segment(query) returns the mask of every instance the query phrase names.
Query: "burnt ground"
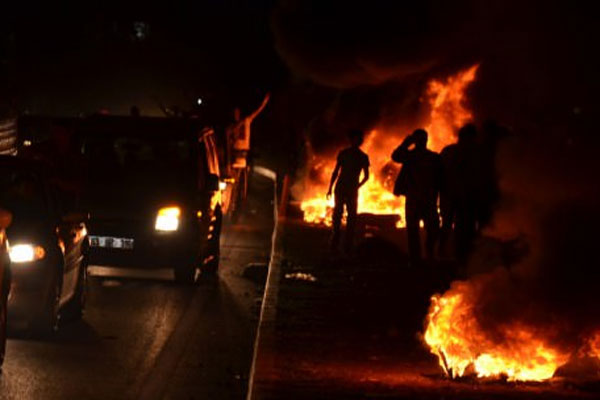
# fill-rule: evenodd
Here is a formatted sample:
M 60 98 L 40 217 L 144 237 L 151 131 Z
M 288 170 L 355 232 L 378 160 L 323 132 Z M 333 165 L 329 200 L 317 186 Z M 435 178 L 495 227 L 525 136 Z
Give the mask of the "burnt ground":
M 417 268 L 408 267 L 402 244 L 404 240 L 402 229 L 384 239 L 377 236 L 362 238 L 354 257 L 331 257 L 326 251 L 328 230 L 288 220 L 280 225 L 278 244 L 279 251 L 267 291 L 267 310 L 263 314 L 252 392 L 253 399 L 341 399 L 358 398 L 439 399 L 542 398 L 547 399 L 600 398 L 600 386 L 594 382 L 579 382 L 557 378 L 545 383 L 512 383 L 499 380 L 483 381 L 471 378 L 452 380 L 446 378 L 438 364 L 437 358 L 429 353 L 420 338 L 431 295 L 447 290 L 451 281 L 461 276 L 461 270 L 451 262 L 430 264 Z

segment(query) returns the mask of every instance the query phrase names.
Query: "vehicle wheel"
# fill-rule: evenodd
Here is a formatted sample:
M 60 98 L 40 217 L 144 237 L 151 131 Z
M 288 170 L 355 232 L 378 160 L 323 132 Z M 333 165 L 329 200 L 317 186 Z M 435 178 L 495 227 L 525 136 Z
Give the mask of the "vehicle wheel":
M 7 297 L 4 295 L 2 301 L 0 305 L 0 368 L 2 365 L 4 360 L 6 347 L 7 329 Z
M 65 314 L 69 320 L 78 320 L 82 318 L 84 312 L 87 296 L 87 264 L 85 262 L 81 265 L 76 288 L 73 297 L 65 307 Z
M 59 310 L 61 291 L 61 285 L 59 280 L 56 277 L 52 286 L 49 292 L 45 307 L 34 323 L 34 331 L 39 334 L 44 335 L 52 334 L 58 330 L 59 318 L 60 320 Z
M 175 262 L 174 269 L 175 282 L 182 284 L 193 284 L 195 280 L 196 272 L 196 264 L 193 256 L 188 259 L 183 259 Z

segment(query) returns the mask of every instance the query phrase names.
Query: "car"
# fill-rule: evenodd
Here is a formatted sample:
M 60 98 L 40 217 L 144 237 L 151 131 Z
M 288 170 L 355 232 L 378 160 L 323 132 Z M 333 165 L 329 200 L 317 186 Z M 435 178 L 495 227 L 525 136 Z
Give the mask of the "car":
M 82 316 L 85 305 L 87 285 L 87 252 L 88 244 L 85 216 L 79 213 L 69 212 L 65 208 L 65 195 L 60 189 L 46 164 L 10 156 L 0 156 L 0 206 L 12 213 L 12 223 L 6 230 L 9 246 L 11 279 L 10 294 L 7 305 L 10 324 L 24 320 L 30 329 L 39 333 L 52 333 L 58 329 L 59 320 L 62 315 L 77 318 Z
M 13 216 L 6 210 L 0 209 L 0 367 L 2 366 L 5 356 L 7 332 L 7 303 L 10 287 L 10 261 L 8 253 L 8 241 L 6 235 L 6 229 L 10 224 Z
M 89 213 L 90 262 L 94 264 L 128 267 L 157 268 L 172 268 L 176 281 L 187 284 L 195 282 L 198 272 L 214 275 L 218 271 L 222 217 L 218 154 L 214 130 L 199 126 L 196 121 L 176 118 L 120 117 L 105 117 L 88 118 L 75 128 L 73 140 L 77 143 L 85 176 L 81 199 L 81 208 Z

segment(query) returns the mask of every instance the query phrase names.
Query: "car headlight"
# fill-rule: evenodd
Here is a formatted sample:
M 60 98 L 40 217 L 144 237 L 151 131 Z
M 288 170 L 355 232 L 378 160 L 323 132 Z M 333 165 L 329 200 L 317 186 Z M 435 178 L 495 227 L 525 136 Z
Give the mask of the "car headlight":
M 30 244 L 17 244 L 15 245 L 11 245 L 9 249 L 9 253 L 10 259 L 12 263 L 23 263 L 35 261 L 45 258 L 45 251 L 43 247 Z
M 179 221 L 181 213 L 181 209 L 178 207 L 164 207 L 159 210 L 156 218 L 155 225 L 155 230 L 160 231 L 165 231 L 169 232 L 176 231 L 179 226 Z

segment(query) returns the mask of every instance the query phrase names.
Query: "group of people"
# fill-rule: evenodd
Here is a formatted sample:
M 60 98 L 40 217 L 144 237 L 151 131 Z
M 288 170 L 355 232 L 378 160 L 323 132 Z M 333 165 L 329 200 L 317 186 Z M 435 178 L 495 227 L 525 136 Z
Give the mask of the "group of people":
M 393 189 L 395 196 L 405 196 L 405 218 L 408 241 L 408 250 L 410 263 L 419 263 L 422 259 L 420 229 L 421 221 L 425 229 L 425 253 L 428 258 L 453 256 L 463 261 L 469 253 L 473 242 L 481 228 L 487 224 L 491 218 L 493 205 L 499 197 L 494 162 L 494 155 L 497 136 L 493 124 L 488 124 L 483 128 L 486 133 L 482 138 L 475 125 L 467 124 L 459 130 L 457 143 L 447 146 L 439 154 L 427 148 L 428 134 L 424 129 L 418 129 L 404 139 L 391 155 L 393 161 L 402 165 Z M 328 195 L 335 194 L 335 204 L 333 212 L 333 230 L 331 242 L 331 250 L 338 250 L 341 238 L 341 223 L 344 207 L 347 213 L 347 224 L 343 250 L 349 252 L 352 247 L 356 222 L 358 191 L 369 178 L 369 158 L 360 148 L 363 141 L 363 131 L 353 130 L 348 133 L 352 145 L 338 153 L 336 166 L 331 177 Z M 454 246 L 450 246 L 452 236 Z

